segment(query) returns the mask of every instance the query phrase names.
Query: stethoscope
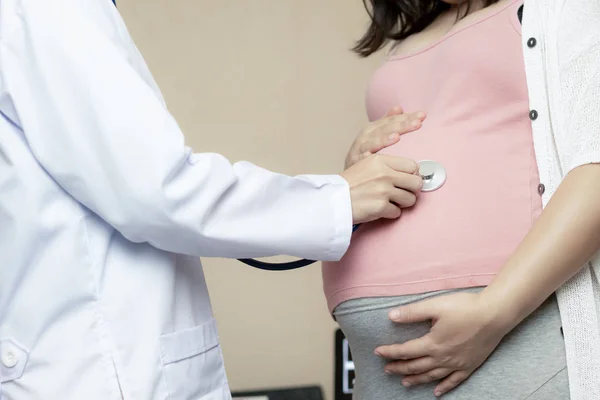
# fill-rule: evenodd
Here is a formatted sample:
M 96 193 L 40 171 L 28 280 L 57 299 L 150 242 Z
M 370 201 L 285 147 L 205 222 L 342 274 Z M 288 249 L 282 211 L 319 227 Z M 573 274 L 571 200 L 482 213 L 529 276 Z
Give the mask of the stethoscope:
M 419 163 L 419 172 L 423 180 L 422 192 L 428 192 L 436 190 L 444 184 L 446 179 L 446 172 L 444 167 L 440 164 L 434 161 L 425 160 L 420 162 Z M 261 261 L 254 259 L 238 259 L 238 261 L 255 268 L 267 271 L 285 271 L 299 269 L 318 262 L 315 260 L 302 259 L 288 262 L 278 263 L 273 263 Z M 353 226 L 353 233 L 359 228 L 360 224 Z M 116 5 L 116 0 L 111 0 Z
M 445 183 L 447 175 L 445 169 L 440 163 L 429 160 L 424 160 L 419 162 L 419 173 L 423 180 L 423 186 L 420 192 L 429 192 L 437 190 Z M 238 259 L 238 261 L 255 268 L 267 271 L 287 271 L 302 268 L 318 262 L 314 260 L 302 259 L 288 262 L 278 263 L 265 262 L 254 259 Z M 353 226 L 353 234 L 360 226 L 360 224 Z

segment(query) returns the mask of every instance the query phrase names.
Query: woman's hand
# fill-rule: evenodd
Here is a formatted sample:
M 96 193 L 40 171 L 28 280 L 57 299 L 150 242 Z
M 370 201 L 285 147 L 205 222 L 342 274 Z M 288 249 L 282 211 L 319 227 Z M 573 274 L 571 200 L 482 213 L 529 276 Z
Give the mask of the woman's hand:
M 391 361 L 386 367 L 386 373 L 404 375 L 403 384 L 407 387 L 444 379 L 433 392 L 437 396 L 441 396 L 456 387 L 470 376 L 489 356 L 512 327 L 504 326 L 499 323 L 490 304 L 482 293 L 457 293 L 429 299 L 393 310 L 389 314 L 392 321 L 396 323 L 414 323 L 432 320 L 432 327 L 429 333 L 422 337 L 405 343 L 379 347 L 375 353 Z
M 405 114 L 401 108 L 395 107 L 384 117 L 369 124 L 355 140 L 347 155 L 345 163 L 345 170 L 360 160 L 369 156 L 385 148 L 398 142 L 402 134 L 408 133 L 419 129 L 426 116 L 424 112 Z

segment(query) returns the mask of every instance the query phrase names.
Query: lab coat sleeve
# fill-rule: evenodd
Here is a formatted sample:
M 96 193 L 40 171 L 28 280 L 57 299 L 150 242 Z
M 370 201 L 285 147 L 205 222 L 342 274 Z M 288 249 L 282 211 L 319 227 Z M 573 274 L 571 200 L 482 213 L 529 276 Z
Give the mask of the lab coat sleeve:
M 1 43 L 0 66 L 3 84 L 15 107 L 21 127 L 33 153 L 43 168 L 71 196 L 103 219 L 131 241 L 146 242 L 166 251 L 198 256 L 239 258 L 284 254 L 319 260 L 339 260 L 348 247 L 352 228 L 352 214 L 348 184 L 340 176 L 312 176 L 290 177 L 265 170 L 246 162 L 232 164 L 219 154 L 194 153 L 185 146 L 182 132 L 166 108 L 151 79 L 144 78 L 145 66 L 131 59 L 133 46 L 120 18 L 109 1 L 71 0 L 21 0 L 21 21 Z M 226 132 L 203 132 L 207 136 Z

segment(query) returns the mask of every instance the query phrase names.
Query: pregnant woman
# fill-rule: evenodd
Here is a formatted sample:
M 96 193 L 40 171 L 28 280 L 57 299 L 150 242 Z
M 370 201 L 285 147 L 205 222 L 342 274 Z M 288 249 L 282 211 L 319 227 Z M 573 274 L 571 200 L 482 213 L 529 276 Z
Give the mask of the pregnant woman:
M 473 2 L 426 0 L 371 0 L 372 25 L 355 50 L 367 57 L 392 39 L 396 44 L 383 66 L 375 73 L 367 93 L 368 118 L 375 121 L 395 105 L 428 112 L 422 127 L 381 152 L 435 163 L 413 208 L 404 209 L 399 221 L 365 224 L 357 230 L 349 251 L 340 263 L 323 265 L 324 286 L 329 308 L 349 340 L 356 368 L 355 400 L 419 400 L 441 395 L 454 400 L 575 400 L 600 398 L 600 341 L 598 280 L 599 264 L 593 256 L 600 248 L 600 150 L 600 69 L 600 7 L 597 2 L 534 0 L 510 0 Z M 359 158 L 355 150 L 348 160 Z

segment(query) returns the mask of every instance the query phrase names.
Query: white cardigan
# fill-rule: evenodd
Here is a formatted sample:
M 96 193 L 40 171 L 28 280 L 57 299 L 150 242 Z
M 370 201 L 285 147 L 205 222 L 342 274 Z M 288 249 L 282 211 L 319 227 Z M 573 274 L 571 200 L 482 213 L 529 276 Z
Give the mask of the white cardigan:
M 538 111 L 538 118 L 532 121 L 534 143 L 541 181 L 546 187 L 543 199 L 544 207 L 567 173 L 580 165 L 600 162 L 600 0 L 525 0 L 523 18 L 523 47 L 530 100 L 530 108 Z M 558 290 L 557 294 L 565 338 L 571 400 L 600 400 L 600 272 L 600 257 L 595 257 L 574 277 Z

